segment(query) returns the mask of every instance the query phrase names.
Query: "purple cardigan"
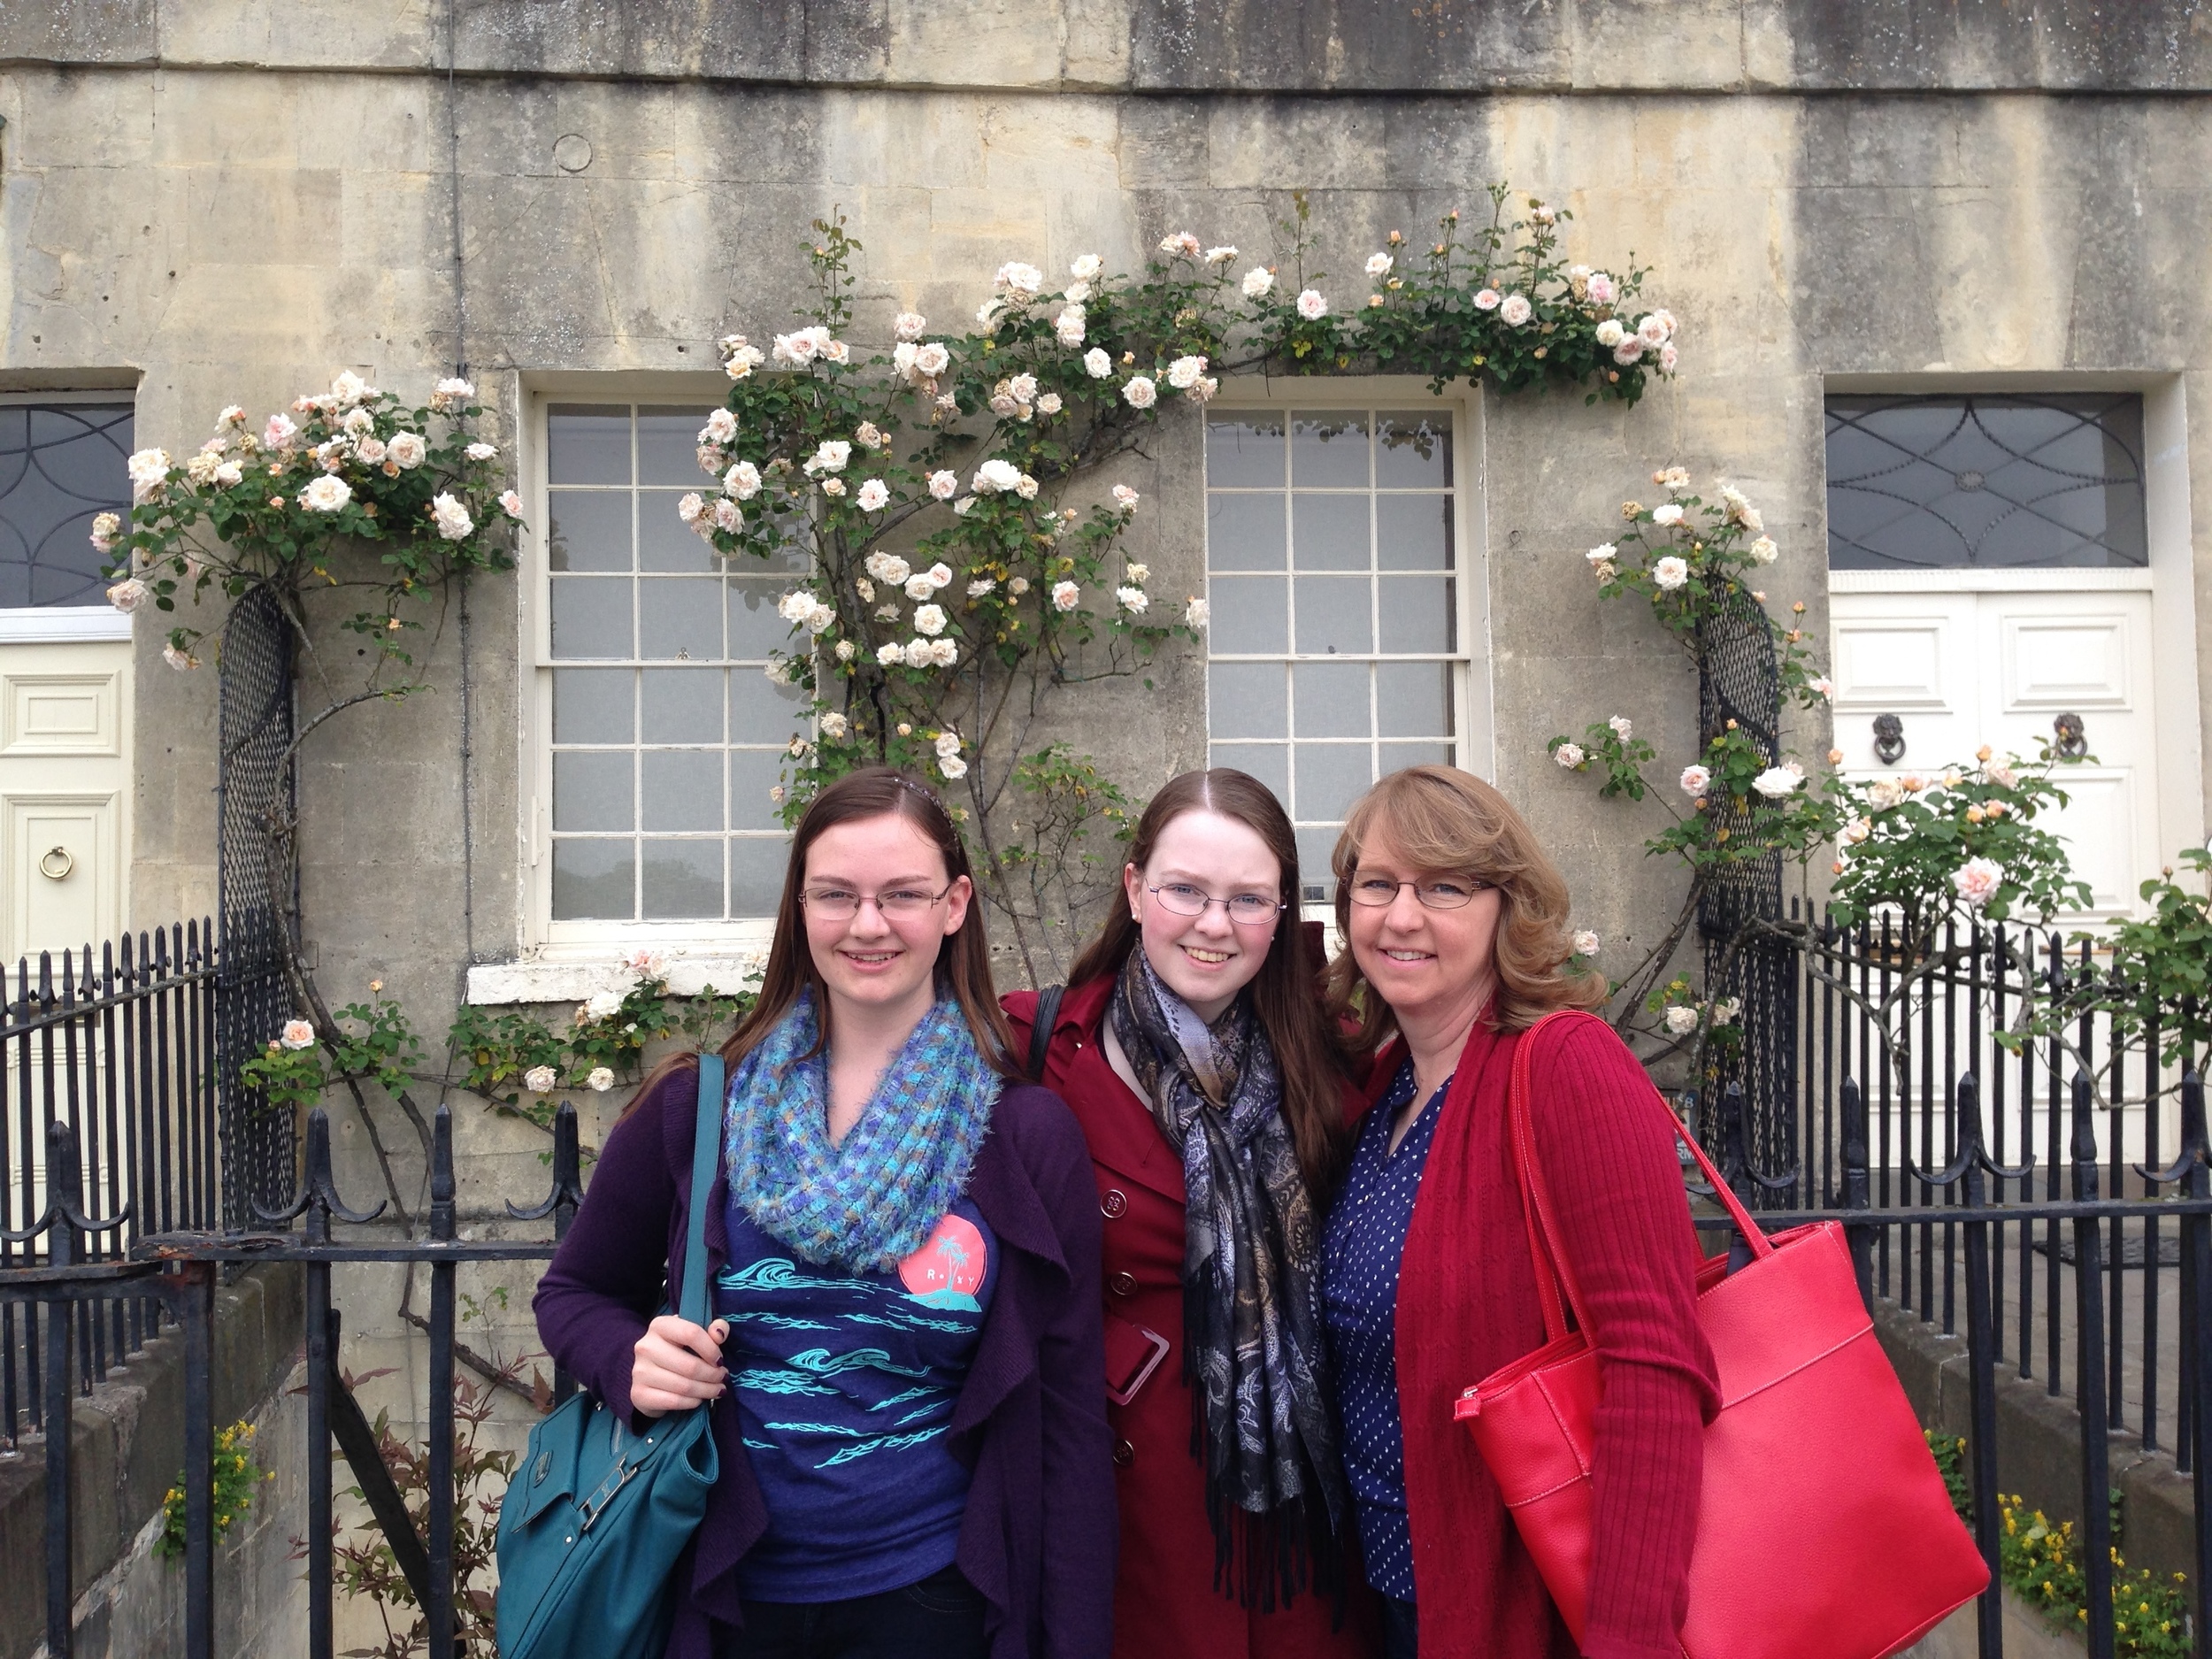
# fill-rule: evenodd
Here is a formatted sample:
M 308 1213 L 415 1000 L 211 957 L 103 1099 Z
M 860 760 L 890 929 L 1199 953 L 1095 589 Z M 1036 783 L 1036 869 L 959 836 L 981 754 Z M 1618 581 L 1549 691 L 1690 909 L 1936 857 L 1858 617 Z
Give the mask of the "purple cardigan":
M 1074 1117 L 1056 1094 L 1028 1084 L 1010 1082 L 997 1103 L 966 1193 L 1004 1247 L 1003 1266 L 953 1419 L 949 1446 L 972 1471 L 956 1562 L 987 1601 L 991 1659 L 1103 1659 L 1110 1649 L 1117 1523 L 1104 1400 L 1100 1277 L 1101 1219 L 1086 1143 Z M 649 1091 L 608 1135 L 584 1202 L 534 1294 L 534 1308 L 545 1348 L 597 1396 L 628 1417 L 632 1353 L 683 1258 L 696 1107 L 696 1069 L 686 1066 Z M 686 1586 L 666 1654 L 669 1659 L 712 1659 L 716 1627 L 742 1624 L 735 1567 L 765 1527 L 765 1510 L 741 1440 L 733 1399 L 727 1392 L 710 1409 L 722 1471 L 693 1545 L 676 1570 Z M 718 1172 L 705 1222 L 710 1274 L 726 1261 L 726 1173 Z

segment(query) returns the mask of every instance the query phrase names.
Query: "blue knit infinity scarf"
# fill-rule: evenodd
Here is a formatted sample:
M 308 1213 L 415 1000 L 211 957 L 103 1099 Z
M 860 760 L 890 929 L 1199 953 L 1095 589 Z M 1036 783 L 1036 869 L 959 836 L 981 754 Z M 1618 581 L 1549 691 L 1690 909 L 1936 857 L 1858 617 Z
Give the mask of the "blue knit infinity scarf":
M 731 1081 L 725 1118 L 725 1151 L 732 1194 L 758 1226 L 810 1262 L 855 1271 L 887 1271 L 920 1246 L 962 1195 L 1004 1081 L 980 1054 L 957 1002 L 942 998 L 932 1007 L 885 1071 L 858 1120 L 839 1145 L 827 1136 L 827 1056 L 803 1057 L 817 1046 L 818 1027 L 809 993 L 803 992 L 791 1010 L 739 1064 Z

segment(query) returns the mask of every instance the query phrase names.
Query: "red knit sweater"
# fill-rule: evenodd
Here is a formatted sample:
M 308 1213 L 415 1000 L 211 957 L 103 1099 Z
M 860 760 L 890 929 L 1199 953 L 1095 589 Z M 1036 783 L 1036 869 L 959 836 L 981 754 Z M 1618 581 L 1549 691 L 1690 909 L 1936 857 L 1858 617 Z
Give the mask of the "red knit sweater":
M 1664 1108 L 1635 1058 L 1601 1021 L 1586 1016 L 1553 1021 L 1539 1036 L 1530 1068 L 1537 1149 L 1567 1242 L 1568 1267 L 1587 1306 L 1603 1379 L 1594 1462 L 1594 1532 L 1586 1659 L 1676 1659 L 1701 1486 L 1703 1425 L 1718 1408 L 1714 1363 L 1694 1315 L 1694 1275 L 1700 1258 Z M 1452 1419 L 1461 1391 L 1545 1342 L 1540 1306 L 1507 1136 L 1508 1086 L 1518 1033 L 1499 1033 L 1479 1020 L 1461 1057 L 1437 1127 L 1406 1241 L 1395 1312 L 1395 1340 L 1422 1659 L 1560 1659 L 1576 1653 L 1467 1431 Z M 1399 1056 L 1391 1052 L 1376 1067 L 1377 1091 L 1386 1088 Z

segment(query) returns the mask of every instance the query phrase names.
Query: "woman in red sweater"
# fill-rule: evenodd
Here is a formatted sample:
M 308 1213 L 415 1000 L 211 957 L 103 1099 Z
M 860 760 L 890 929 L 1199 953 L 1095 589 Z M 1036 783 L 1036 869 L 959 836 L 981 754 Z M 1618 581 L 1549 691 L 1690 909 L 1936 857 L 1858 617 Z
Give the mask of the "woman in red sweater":
M 1295 839 L 1283 809 L 1264 786 L 1240 772 L 1220 769 L 1178 776 L 1156 795 L 1140 821 L 1125 875 L 1125 898 L 1078 963 L 1053 1018 L 1041 1079 L 1072 1108 L 1087 1138 L 1103 1216 L 1106 1359 L 1121 1528 L 1113 1639 L 1116 1659 L 1350 1659 L 1371 1650 L 1346 1611 L 1344 1559 L 1351 1526 L 1328 1402 L 1317 1281 L 1320 1214 L 1343 1151 L 1347 1110 L 1359 1104 L 1316 988 L 1322 970 L 1317 943 L 1282 917 L 1299 895 Z M 1029 1052 L 1039 998 L 1028 992 L 1004 999 L 1018 1042 Z
M 1564 1659 L 1577 1651 L 1452 1405 L 1463 1389 L 1545 1342 L 1545 1329 L 1506 1133 L 1509 1077 L 1521 1034 L 1547 1012 L 1600 1002 L 1602 980 L 1569 972 L 1566 887 L 1518 813 L 1485 782 L 1451 768 L 1420 766 L 1386 776 L 1354 809 L 1334 853 L 1339 925 L 1349 947 L 1331 966 L 1331 1000 L 1376 1056 L 1374 1098 L 1324 1237 L 1324 1284 L 1347 1467 L 1370 1584 L 1384 1595 L 1386 1659 Z M 1603 1384 L 1593 1467 L 1595 1509 L 1586 1659 L 1677 1659 L 1701 1471 L 1702 1425 L 1717 1409 L 1713 1363 L 1693 1311 L 1698 1252 L 1666 1113 L 1640 1065 L 1603 1023 L 1585 1014 L 1546 1026 L 1530 1059 L 1536 1145 L 1570 1244 L 1566 1267 L 1585 1296 Z

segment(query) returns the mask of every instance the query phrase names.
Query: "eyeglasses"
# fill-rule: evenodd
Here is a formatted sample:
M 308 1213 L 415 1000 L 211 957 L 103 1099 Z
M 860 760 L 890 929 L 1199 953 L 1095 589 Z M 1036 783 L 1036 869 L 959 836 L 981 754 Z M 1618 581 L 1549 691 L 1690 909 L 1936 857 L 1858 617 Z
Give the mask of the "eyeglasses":
M 895 888 L 868 896 L 843 887 L 822 887 L 803 889 L 799 899 L 810 915 L 826 922 L 851 921 L 864 904 L 872 902 L 881 916 L 893 921 L 915 919 L 927 913 L 946 898 L 952 883 L 944 889 L 933 894 L 923 888 Z
M 1169 912 L 1187 917 L 1201 917 L 1211 904 L 1220 903 L 1231 922 L 1246 926 L 1263 925 L 1271 922 L 1287 906 L 1283 902 L 1256 893 L 1240 893 L 1223 900 L 1186 883 L 1169 883 L 1147 888 Z
M 1349 896 L 1354 904 L 1379 909 L 1394 902 L 1401 888 L 1410 887 L 1423 907 L 1432 910 L 1455 910 L 1468 905 L 1478 893 L 1493 884 L 1465 877 L 1434 878 L 1420 881 L 1394 880 L 1373 873 L 1356 872 L 1348 882 Z

